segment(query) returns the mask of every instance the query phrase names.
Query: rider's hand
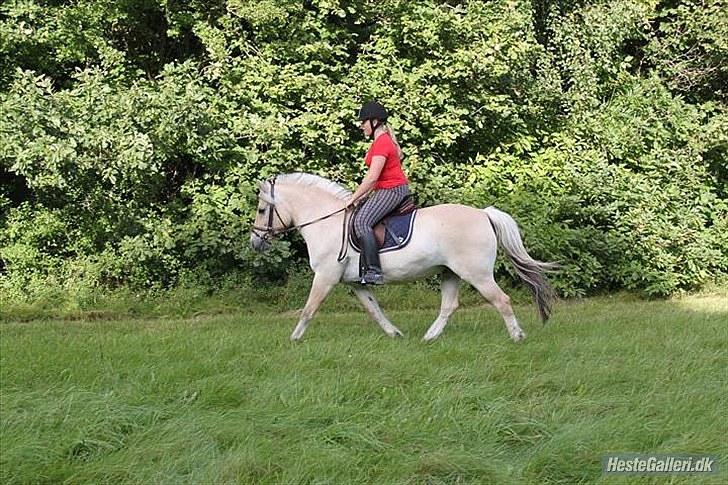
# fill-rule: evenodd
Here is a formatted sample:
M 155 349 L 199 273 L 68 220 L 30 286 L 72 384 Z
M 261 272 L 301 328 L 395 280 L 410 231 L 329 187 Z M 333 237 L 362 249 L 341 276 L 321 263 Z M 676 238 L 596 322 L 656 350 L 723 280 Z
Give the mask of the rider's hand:
M 344 210 L 346 210 L 354 206 L 354 201 L 353 197 L 349 196 L 344 201 Z

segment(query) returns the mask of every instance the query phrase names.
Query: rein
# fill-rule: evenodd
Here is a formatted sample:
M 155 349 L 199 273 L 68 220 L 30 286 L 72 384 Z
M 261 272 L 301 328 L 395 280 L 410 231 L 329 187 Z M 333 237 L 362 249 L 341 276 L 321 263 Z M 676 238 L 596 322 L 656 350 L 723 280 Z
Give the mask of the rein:
M 253 225 L 252 233 L 264 241 L 268 241 L 279 235 L 303 228 L 329 218 L 341 212 L 345 212 L 342 231 L 342 241 L 337 261 L 340 262 L 346 257 L 348 246 L 346 243 L 347 219 L 348 208 L 342 208 L 333 212 L 304 223 L 287 227 L 282 218 L 277 210 L 275 203 L 270 203 L 268 222 L 266 227 Z M 271 187 L 271 199 L 275 202 L 275 186 L 277 176 L 268 181 Z M 273 220 L 274 214 L 283 227 L 280 229 L 273 228 Z

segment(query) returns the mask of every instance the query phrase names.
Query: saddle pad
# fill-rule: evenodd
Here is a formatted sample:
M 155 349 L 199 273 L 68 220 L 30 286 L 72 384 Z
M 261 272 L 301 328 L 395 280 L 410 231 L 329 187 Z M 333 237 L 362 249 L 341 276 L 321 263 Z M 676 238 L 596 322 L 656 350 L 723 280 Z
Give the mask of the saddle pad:
M 394 251 L 403 248 L 411 241 L 415 217 L 417 209 L 407 214 L 391 216 L 385 217 L 381 223 L 386 224 L 385 235 L 383 244 L 379 249 L 379 253 Z M 358 237 L 354 236 L 353 226 L 351 224 L 349 234 L 349 242 L 356 251 L 361 252 L 360 246 L 358 242 Z

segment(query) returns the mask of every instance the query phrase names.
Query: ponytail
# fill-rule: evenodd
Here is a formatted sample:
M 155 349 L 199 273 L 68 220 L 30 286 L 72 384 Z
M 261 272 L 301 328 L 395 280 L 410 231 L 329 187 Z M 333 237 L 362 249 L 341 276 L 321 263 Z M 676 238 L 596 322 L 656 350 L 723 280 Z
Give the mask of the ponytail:
M 383 128 L 390 136 L 392 140 L 397 148 L 398 152 L 398 156 L 401 160 L 403 156 L 403 153 L 394 131 L 388 124 L 383 124 Z

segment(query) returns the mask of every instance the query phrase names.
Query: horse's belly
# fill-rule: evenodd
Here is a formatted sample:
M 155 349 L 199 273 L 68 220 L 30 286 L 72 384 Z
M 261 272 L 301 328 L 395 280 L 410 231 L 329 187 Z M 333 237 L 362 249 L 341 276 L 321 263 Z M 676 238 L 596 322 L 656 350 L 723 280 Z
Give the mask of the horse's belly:
M 433 251 L 427 250 L 412 251 L 416 248 L 406 247 L 400 250 L 380 254 L 380 261 L 385 282 L 399 282 L 415 280 L 435 274 L 441 271 L 444 263 Z M 356 252 L 355 255 L 350 257 L 349 262 L 342 278 L 343 282 L 356 282 L 360 281 L 359 270 L 359 256 Z

